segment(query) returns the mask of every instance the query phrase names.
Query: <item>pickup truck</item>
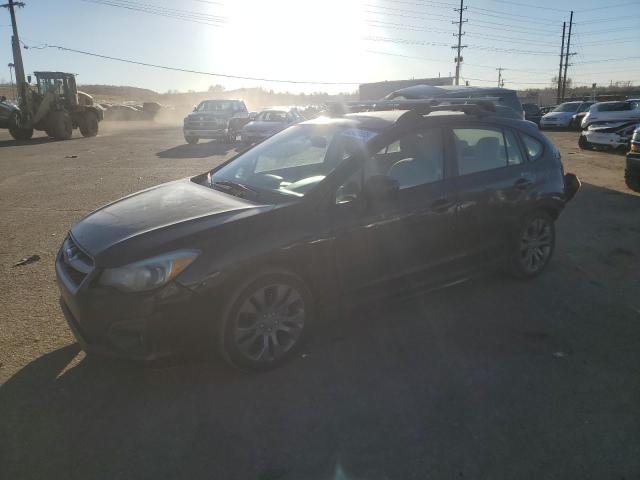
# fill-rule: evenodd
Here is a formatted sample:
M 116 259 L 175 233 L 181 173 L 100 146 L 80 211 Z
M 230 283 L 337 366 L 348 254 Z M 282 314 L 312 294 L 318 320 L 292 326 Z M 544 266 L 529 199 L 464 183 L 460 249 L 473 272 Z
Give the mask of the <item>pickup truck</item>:
M 190 144 L 195 144 L 202 138 L 226 141 L 234 143 L 242 127 L 249 122 L 249 114 L 245 104 L 242 100 L 204 100 L 194 108 L 192 113 L 188 114 L 184 119 L 183 131 L 186 142 Z

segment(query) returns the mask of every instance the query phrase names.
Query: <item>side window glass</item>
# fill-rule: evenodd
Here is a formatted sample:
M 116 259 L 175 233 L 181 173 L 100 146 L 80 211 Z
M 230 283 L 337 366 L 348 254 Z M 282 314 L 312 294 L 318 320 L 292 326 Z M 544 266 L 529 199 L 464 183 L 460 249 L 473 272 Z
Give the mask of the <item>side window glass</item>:
M 453 129 L 458 167 L 458 171 L 460 175 L 465 175 L 495 169 L 507 166 L 506 148 L 503 134 L 501 130 L 466 128 Z
M 378 153 L 372 160 L 377 162 L 379 171 L 397 180 L 401 189 L 435 182 L 443 179 L 444 173 L 444 155 L 442 133 L 441 129 L 430 129 L 425 131 L 404 136 L 398 141 L 392 144 L 386 149 Z
M 524 163 L 524 159 L 516 138 L 515 134 L 510 130 L 505 130 L 506 149 L 508 165 L 519 165 Z
M 355 173 L 339 187 L 336 193 L 336 204 L 350 203 L 360 198 L 362 189 L 368 178 L 375 175 L 387 175 L 398 181 L 400 189 L 404 189 L 435 182 L 444 179 L 444 153 L 442 133 L 441 129 L 436 128 L 413 134 L 407 135 L 381 149 L 378 153 L 368 158 L 361 169 Z
M 522 134 L 523 142 L 528 156 L 531 161 L 535 161 L 539 159 L 543 152 L 544 147 L 542 143 L 536 139 L 528 135 Z

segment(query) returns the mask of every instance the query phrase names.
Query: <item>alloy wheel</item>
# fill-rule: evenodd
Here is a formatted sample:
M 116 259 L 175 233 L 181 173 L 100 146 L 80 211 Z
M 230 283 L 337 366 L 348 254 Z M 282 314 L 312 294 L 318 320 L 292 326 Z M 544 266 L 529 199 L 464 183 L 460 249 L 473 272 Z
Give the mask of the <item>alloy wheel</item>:
M 536 273 L 544 267 L 549 259 L 552 249 L 552 233 L 550 224 L 545 218 L 535 217 L 523 230 L 520 243 L 520 261 L 523 268 L 530 273 Z
M 305 307 L 302 295 L 293 286 L 282 283 L 274 283 L 259 288 L 247 296 L 239 309 L 235 319 L 233 330 L 233 337 L 238 350 L 248 359 L 255 362 L 268 363 L 277 360 L 288 352 L 299 340 L 305 325 Z

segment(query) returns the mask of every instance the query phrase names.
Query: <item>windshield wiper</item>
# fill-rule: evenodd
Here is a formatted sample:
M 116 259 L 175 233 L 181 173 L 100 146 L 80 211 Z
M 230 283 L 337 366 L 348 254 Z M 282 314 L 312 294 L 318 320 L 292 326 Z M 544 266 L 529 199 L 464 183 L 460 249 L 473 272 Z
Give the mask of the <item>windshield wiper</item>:
M 226 192 L 234 191 L 236 196 L 243 198 L 245 194 L 250 193 L 256 198 L 259 196 L 259 192 L 256 190 L 248 186 L 241 183 L 228 180 L 219 180 L 211 182 L 214 188 L 219 187 Z

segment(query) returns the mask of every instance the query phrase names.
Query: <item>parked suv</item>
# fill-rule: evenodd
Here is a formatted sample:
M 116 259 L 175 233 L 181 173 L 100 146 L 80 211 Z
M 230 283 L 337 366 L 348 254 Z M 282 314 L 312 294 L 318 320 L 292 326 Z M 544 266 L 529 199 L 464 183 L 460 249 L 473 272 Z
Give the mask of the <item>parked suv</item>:
M 197 143 L 201 138 L 223 140 L 234 142 L 241 129 L 249 120 L 249 115 L 246 106 L 242 100 L 204 100 L 184 119 L 183 131 L 185 139 L 188 143 L 193 144 Z
M 603 102 L 597 103 L 591 106 L 588 112 L 584 117 L 581 124 L 582 129 L 586 129 L 592 125 L 603 125 L 615 123 L 619 124 L 627 122 L 640 121 L 640 99 L 630 99 L 632 100 L 621 101 Z
M 492 266 L 507 266 L 513 275 L 523 278 L 537 277 L 551 260 L 555 243 L 554 222 L 580 186 L 572 174 L 564 175 L 559 150 L 530 122 L 495 116 L 493 112 L 467 105 L 435 108 L 433 112 L 387 111 L 355 113 L 333 118 L 324 117 L 294 125 L 205 173 L 147 189 L 98 209 L 72 227 L 56 258 L 56 270 L 62 308 L 74 334 L 85 351 L 141 359 L 152 359 L 183 350 L 218 347 L 225 360 L 240 368 L 262 370 L 274 367 L 293 355 L 314 323 L 320 322 L 318 306 L 412 292 L 449 284 Z

